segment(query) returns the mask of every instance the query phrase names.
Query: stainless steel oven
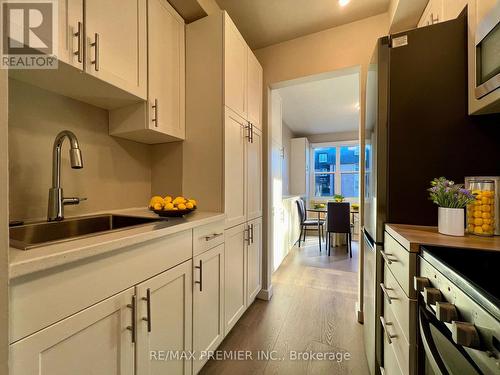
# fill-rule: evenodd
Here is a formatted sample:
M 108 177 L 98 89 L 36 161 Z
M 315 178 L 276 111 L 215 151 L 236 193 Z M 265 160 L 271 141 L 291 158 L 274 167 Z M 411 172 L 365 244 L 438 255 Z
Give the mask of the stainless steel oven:
M 415 287 L 419 294 L 418 304 L 419 358 L 419 374 L 432 375 L 500 375 L 500 309 L 498 297 L 499 286 L 496 274 L 500 258 L 500 252 L 482 252 L 470 250 L 424 247 L 419 258 L 419 277 L 415 277 Z
M 497 3 L 484 19 L 479 22 L 476 31 L 476 39 L 475 43 L 476 49 L 476 76 L 475 95 L 477 100 L 500 88 L 500 2 Z

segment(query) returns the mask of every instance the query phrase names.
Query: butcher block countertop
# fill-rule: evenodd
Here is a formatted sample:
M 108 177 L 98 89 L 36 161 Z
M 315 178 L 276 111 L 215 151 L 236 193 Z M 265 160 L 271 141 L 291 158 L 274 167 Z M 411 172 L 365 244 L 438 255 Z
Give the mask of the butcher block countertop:
M 489 237 L 485 237 L 466 234 L 464 237 L 458 237 L 445 235 L 438 233 L 437 227 L 408 225 L 404 224 L 387 224 L 385 227 L 386 231 L 404 247 L 412 252 L 419 252 L 421 245 L 452 247 L 475 250 L 492 251 L 496 251 L 500 252 L 500 236 Z

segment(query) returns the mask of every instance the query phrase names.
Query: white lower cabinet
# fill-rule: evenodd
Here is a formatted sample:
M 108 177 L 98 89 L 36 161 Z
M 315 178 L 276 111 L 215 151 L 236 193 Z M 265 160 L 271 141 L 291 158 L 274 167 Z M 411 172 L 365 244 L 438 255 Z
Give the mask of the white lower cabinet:
M 246 242 L 248 242 L 248 229 L 246 223 L 226 230 L 225 235 L 224 278 L 225 284 L 224 293 L 225 307 L 224 320 L 225 334 L 227 335 L 245 311 L 246 305 L 246 277 L 247 273 L 246 266 Z
M 178 355 L 192 350 L 192 261 L 188 261 L 136 286 L 137 304 L 136 326 L 137 338 L 137 375 L 160 375 L 167 374 L 172 375 L 191 374 L 192 359 L 183 357 L 179 359 L 168 360 L 169 355 Z M 165 351 L 167 356 L 162 357 Z
M 130 288 L 74 315 L 12 344 L 10 348 L 10 375 L 83 375 L 96 374 L 119 375 L 134 375 L 134 352 L 133 333 L 126 327 L 132 327 L 133 310 L 130 306 L 134 297 L 134 288 Z
M 223 340 L 224 334 L 224 243 L 218 246 L 209 250 L 194 258 L 193 265 L 193 350 L 197 358 L 193 362 L 193 373 L 197 374 L 207 361 L 206 355 L 200 357 L 201 353 L 215 350 Z
M 247 305 L 250 305 L 254 301 L 262 286 L 262 218 L 261 218 L 248 222 L 250 229 L 250 239 L 247 248 Z

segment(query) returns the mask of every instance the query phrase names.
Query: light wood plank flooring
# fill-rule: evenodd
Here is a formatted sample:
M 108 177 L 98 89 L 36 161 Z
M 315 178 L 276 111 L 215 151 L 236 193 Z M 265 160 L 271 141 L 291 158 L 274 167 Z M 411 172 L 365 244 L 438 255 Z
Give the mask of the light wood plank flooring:
M 305 247 L 293 249 L 273 276 L 274 295 L 271 302 L 256 300 L 226 338 L 218 349 L 223 351 L 250 350 L 256 359 L 258 351 L 274 351 L 275 356 L 285 360 L 209 361 L 202 370 L 200 374 L 284 374 L 288 375 L 317 374 L 350 374 L 361 375 L 368 374 L 362 339 L 362 326 L 356 322 L 355 306 L 357 291 L 358 245 L 353 241 L 353 259 L 349 258 L 344 247 L 333 248 L 331 257 L 318 253 L 317 236 L 307 238 Z M 348 352 L 351 356 L 350 360 L 340 362 L 324 360 L 289 360 L 289 351 L 304 352 Z

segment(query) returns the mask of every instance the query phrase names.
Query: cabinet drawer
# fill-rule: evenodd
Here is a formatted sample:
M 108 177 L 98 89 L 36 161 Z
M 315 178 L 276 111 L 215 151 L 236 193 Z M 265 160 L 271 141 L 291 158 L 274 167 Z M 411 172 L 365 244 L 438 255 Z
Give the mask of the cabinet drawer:
M 384 307 L 384 312 L 383 316 L 385 321 L 384 338 L 384 351 L 391 347 L 395 355 L 400 368 L 405 375 L 412 375 L 416 373 L 416 345 L 410 345 L 403 334 L 403 330 L 396 318 L 391 305 L 385 304 Z M 391 339 L 387 338 L 390 334 Z
M 224 220 L 204 225 L 193 229 L 193 256 L 200 254 L 223 243 L 224 243 Z
M 390 270 L 387 264 L 385 264 L 384 271 L 384 282 L 381 286 L 384 296 L 384 304 L 390 306 L 399 324 L 408 343 L 416 343 L 416 317 L 417 305 L 416 300 L 409 299 L 406 295 Z
M 383 357 L 384 365 L 380 369 L 381 375 L 403 375 L 403 373 L 399 366 L 395 353 L 391 345 L 384 345 Z
M 385 233 L 384 249 L 381 253 L 384 259 L 385 263 L 391 271 L 397 281 L 400 285 L 402 289 L 409 298 L 416 299 L 416 294 L 412 284 L 413 277 L 416 275 L 416 253 L 411 253 L 408 251 L 386 232 Z

